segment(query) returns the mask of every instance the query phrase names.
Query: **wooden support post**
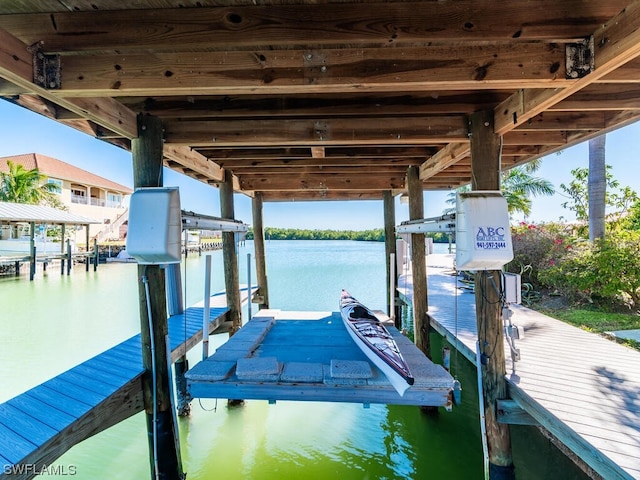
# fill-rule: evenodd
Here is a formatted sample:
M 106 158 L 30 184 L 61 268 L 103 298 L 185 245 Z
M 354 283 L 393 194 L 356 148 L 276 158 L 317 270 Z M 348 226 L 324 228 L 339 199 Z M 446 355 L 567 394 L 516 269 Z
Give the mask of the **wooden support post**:
M 167 294 L 168 312 L 169 316 L 184 314 L 184 303 L 182 291 L 182 282 L 181 277 L 180 264 L 168 264 L 165 269 L 165 277 Z M 188 416 L 191 410 L 190 406 L 191 398 L 188 393 L 185 375 L 189 368 L 188 362 L 185 348 L 185 353 L 175 361 L 175 387 L 177 404 L 176 409 L 179 416 Z
M 146 370 L 142 380 L 144 401 L 149 439 L 151 479 L 161 478 L 169 480 L 177 480 L 183 478 L 174 433 L 177 435 L 177 426 L 174 422 L 170 394 L 168 364 L 167 360 L 168 356 L 165 339 L 168 332 L 165 287 L 165 275 L 159 265 L 138 265 L 139 278 L 147 282 L 139 281 L 139 302 L 143 366 Z M 163 149 L 161 121 L 157 117 L 138 115 L 138 138 L 132 139 L 132 149 L 134 181 L 134 187 L 157 187 L 162 185 Z M 155 369 L 156 384 L 153 386 L 153 373 Z M 156 411 L 156 420 L 154 426 L 154 407 Z M 155 355 L 151 355 L 153 344 Z M 152 327 L 150 328 L 149 315 Z M 154 406 L 154 393 L 156 401 Z
M 61 268 L 61 272 L 60 270 L 61 275 L 64 275 L 65 265 L 65 257 L 64 259 L 65 248 L 66 224 L 62 224 L 61 229 L 61 240 L 60 238 L 61 249 L 60 254 L 61 252 L 61 258 L 60 262 Z
M 97 237 L 95 240 L 94 238 L 94 257 L 93 255 L 94 263 L 94 272 L 97 271 L 97 267 L 99 262 L 99 250 L 97 241 Z M 87 224 L 87 228 L 89 228 L 88 226 Z
M 427 298 L 427 289 L 425 243 L 425 238 L 423 233 L 415 234 L 411 233 L 411 254 L 413 289 L 413 314 L 415 343 L 426 356 L 430 358 L 429 322 L 427 316 L 428 303 Z M 411 165 L 407 171 L 407 180 L 409 199 L 409 214 L 410 220 L 424 219 L 423 194 L 423 187 L 419 175 L 419 168 Z
M 90 257 L 88 256 L 89 250 L 90 241 L 89 234 L 90 234 L 89 229 L 89 225 L 86 225 L 86 229 L 85 240 L 86 240 L 85 245 L 85 252 L 87 255 L 85 258 L 85 265 L 86 265 L 85 269 L 88 273 L 89 269 Z
M 477 327 L 481 356 L 481 369 L 485 414 L 485 421 L 489 460 L 489 479 L 511 480 L 515 479 L 511 447 L 509 427 L 498 422 L 497 407 L 497 400 L 507 398 L 507 385 L 505 379 L 505 359 L 502 333 L 503 329 L 501 295 L 501 271 L 480 271 L 476 272 L 475 285 Z M 472 190 L 500 190 L 500 136 L 494 133 L 494 124 L 493 111 L 482 111 L 472 114 L 469 119 L 471 146 L 471 168 Z
M 241 328 L 241 305 L 239 287 L 239 277 L 236 244 L 236 236 L 235 232 L 222 232 L 223 248 L 223 256 L 227 305 L 230 309 L 229 314 L 229 318 L 232 323 L 229 335 L 232 336 L 235 332 Z M 221 214 L 223 218 L 230 219 L 234 219 L 233 180 L 232 175 L 230 171 L 225 171 L 225 181 L 220 184 L 220 192 Z
M 397 275 L 394 275 L 396 278 L 391 278 L 392 267 L 390 264 L 390 258 L 391 254 L 396 254 L 395 215 L 395 211 L 394 198 L 391 191 L 384 191 L 383 196 L 384 222 L 385 246 L 386 281 L 387 287 L 387 312 L 390 317 L 395 316 L 395 312 L 391 312 L 390 297 L 395 294 L 397 286 Z M 396 327 L 400 327 L 399 322 L 402 319 L 395 317 Z
M 259 304 L 259 309 L 269 309 L 268 284 L 266 266 L 265 243 L 263 220 L 263 201 L 261 192 L 256 192 L 252 201 L 253 224 L 254 246 L 256 265 L 257 282 L 259 288 L 257 293 L 260 299 Z
M 71 270 L 72 266 L 72 250 L 70 240 L 69 238 L 67 241 L 67 275 L 70 275 Z
M 36 253 L 35 238 L 35 223 L 31 221 L 30 226 L 30 281 L 34 280 L 36 268 L 36 257 L 37 251 Z

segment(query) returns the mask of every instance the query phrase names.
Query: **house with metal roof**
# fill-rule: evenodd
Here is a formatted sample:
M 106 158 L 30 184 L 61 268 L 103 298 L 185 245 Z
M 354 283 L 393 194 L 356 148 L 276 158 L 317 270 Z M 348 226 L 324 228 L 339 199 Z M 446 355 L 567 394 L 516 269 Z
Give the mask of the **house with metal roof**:
M 132 189 L 57 159 L 37 153 L 29 153 L 0 158 L 0 171 L 8 172 L 8 162 L 23 165 L 26 170 L 36 169 L 47 178 L 47 182 L 57 185 L 59 198 L 71 214 L 98 220 L 99 222 L 90 226 L 90 236 L 94 237 L 104 231 L 106 235 L 101 235 L 100 242 L 109 236 L 120 238 L 120 225 L 126 222 L 127 212 L 128 196 L 132 193 Z

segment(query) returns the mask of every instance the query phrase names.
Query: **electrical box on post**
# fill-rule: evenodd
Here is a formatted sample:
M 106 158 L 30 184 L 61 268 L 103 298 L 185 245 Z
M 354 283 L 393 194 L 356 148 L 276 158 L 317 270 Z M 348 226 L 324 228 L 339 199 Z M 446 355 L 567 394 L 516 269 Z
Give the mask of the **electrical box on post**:
M 181 263 L 181 236 L 182 222 L 179 192 L 178 187 L 149 187 L 136 189 L 130 198 L 129 219 L 126 247 L 128 254 L 135 258 L 140 265 Z
M 456 266 L 458 270 L 493 270 L 500 269 L 507 263 L 513 259 L 513 251 L 510 231 L 508 210 L 506 200 L 499 191 L 474 191 L 470 192 L 458 193 L 456 211 Z

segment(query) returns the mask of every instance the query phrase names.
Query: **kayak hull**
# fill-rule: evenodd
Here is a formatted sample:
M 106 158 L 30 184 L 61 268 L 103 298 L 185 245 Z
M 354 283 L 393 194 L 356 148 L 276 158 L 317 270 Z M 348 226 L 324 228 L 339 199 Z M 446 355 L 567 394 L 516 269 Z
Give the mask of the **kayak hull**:
M 369 309 L 359 302 L 344 289 L 341 295 L 340 308 L 343 321 L 347 330 L 351 337 L 371 362 L 383 372 L 392 385 L 401 396 L 414 382 L 414 378 L 395 341 L 384 325 L 375 316 Z

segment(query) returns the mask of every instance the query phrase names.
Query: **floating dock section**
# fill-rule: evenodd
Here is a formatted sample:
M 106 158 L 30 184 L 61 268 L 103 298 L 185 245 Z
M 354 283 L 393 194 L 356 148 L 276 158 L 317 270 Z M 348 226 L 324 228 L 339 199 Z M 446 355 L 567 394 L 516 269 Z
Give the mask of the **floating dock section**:
M 453 378 L 442 366 L 434 364 L 406 337 L 400 334 L 396 328 L 388 327 L 404 356 L 415 378 L 415 383 L 400 397 L 384 375 L 364 354 L 349 336 L 338 312 L 298 312 L 274 310 L 262 310 L 256 316 L 207 359 L 192 367 L 186 375 L 189 392 L 194 398 L 235 398 L 267 400 L 272 403 L 278 400 L 395 404 L 425 406 L 450 406 L 449 394 L 453 388 Z

